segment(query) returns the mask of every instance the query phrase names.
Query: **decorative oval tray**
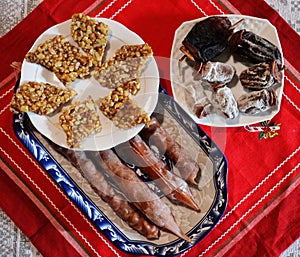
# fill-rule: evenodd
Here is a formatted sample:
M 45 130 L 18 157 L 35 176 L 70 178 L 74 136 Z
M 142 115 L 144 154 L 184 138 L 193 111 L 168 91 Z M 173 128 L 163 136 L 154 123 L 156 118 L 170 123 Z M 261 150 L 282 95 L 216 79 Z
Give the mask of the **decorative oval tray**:
M 180 106 L 167 94 L 163 90 L 159 93 L 158 102 L 154 113 L 159 114 L 163 119 L 161 126 L 165 128 L 169 134 L 175 137 L 176 141 L 185 146 L 201 167 L 202 175 L 197 188 L 191 188 L 192 193 L 200 207 L 201 211 L 197 212 L 182 206 L 172 204 L 166 201 L 172 212 L 176 221 L 183 231 L 192 239 L 192 244 L 174 236 L 162 230 L 158 240 L 147 240 L 124 223 L 110 208 L 89 186 L 77 170 L 61 156 L 55 152 L 47 142 L 34 128 L 31 124 L 27 114 L 14 115 L 13 126 L 15 133 L 28 150 L 47 172 L 50 176 L 65 193 L 97 228 L 104 235 L 117 247 L 127 253 L 159 256 L 176 255 L 185 251 L 201 241 L 214 227 L 220 219 L 224 212 L 227 204 L 227 162 L 226 158 L 220 149 Z

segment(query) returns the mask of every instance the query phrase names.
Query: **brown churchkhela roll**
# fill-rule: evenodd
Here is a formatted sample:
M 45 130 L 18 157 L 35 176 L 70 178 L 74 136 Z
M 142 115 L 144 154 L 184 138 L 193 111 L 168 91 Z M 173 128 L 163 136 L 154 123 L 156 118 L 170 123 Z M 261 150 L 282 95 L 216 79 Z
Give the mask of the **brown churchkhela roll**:
M 89 154 L 97 164 L 103 168 L 118 187 L 135 206 L 150 220 L 159 227 L 163 228 L 181 238 L 189 242 L 192 240 L 183 233 L 177 224 L 171 211 L 167 205 L 138 177 L 134 171 L 121 162 L 117 155 L 111 150 L 104 150 L 106 151 L 94 152 L 89 152 Z
M 149 140 L 151 137 L 151 142 L 160 150 L 165 152 L 166 156 L 173 162 L 179 171 L 182 178 L 192 184 L 196 185 L 199 180 L 201 176 L 201 170 L 199 166 L 196 161 L 192 158 L 185 148 L 184 148 L 170 136 L 166 130 L 160 125 L 156 118 L 152 117 L 150 126 L 144 127 L 140 134 L 144 139 Z
M 150 239 L 158 239 L 160 231 L 158 227 L 146 218 L 144 216 L 137 208 L 130 203 L 128 201 L 125 197 L 116 191 L 106 180 L 103 174 L 97 168 L 91 160 L 87 158 L 85 152 L 81 151 L 76 151 L 63 148 L 57 145 L 52 144 L 52 146 L 56 151 L 60 153 L 69 160 L 74 167 L 76 167 L 89 183 L 93 189 L 113 210 L 113 211 L 131 227 L 147 238 Z
M 169 200 L 177 204 L 182 204 L 189 207 L 194 210 L 198 211 L 200 210 L 192 195 L 190 191 L 187 183 L 180 177 L 176 175 L 169 170 L 167 166 L 161 159 L 157 158 L 155 154 L 141 138 L 139 135 L 137 135 L 130 140 L 129 139 L 129 143 L 124 143 L 120 145 L 116 148 L 119 155 L 122 159 L 138 167 L 142 170 L 144 174 L 148 175 L 150 179 L 154 181 L 156 184 L 166 196 Z

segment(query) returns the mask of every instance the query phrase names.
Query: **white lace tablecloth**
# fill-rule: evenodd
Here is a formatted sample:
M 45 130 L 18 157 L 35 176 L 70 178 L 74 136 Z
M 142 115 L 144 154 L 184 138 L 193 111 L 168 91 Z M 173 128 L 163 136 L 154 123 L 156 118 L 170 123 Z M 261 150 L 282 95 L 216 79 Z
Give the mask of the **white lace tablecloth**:
M 31 243 L 27 237 L 23 234 L 4 212 L 0 208 L 0 257 L 40 257 L 42 256 Z M 9 31 L 30 13 L 42 0 L 0 0 L 0 37 Z M 282 17 L 300 34 L 300 0 L 266 0 L 266 2 L 279 12 Z M 288 248 L 280 257 L 300 257 L 300 238 L 295 243 Z

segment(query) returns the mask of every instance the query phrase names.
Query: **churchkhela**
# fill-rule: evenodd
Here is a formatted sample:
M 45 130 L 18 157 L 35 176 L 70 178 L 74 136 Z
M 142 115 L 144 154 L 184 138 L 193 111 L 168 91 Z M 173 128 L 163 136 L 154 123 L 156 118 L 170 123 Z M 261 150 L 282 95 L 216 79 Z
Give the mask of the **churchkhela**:
M 201 175 L 201 170 L 199 165 L 183 146 L 173 139 L 170 135 L 161 125 L 155 117 L 152 117 L 150 125 L 144 127 L 140 134 L 142 138 L 149 142 L 151 139 L 151 144 L 154 144 L 158 149 L 160 151 L 168 157 L 179 171 L 182 178 L 195 186 L 200 179 Z
M 170 201 L 176 204 L 181 204 L 187 206 L 196 211 L 200 210 L 189 189 L 188 185 L 182 178 L 171 172 L 165 162 L 158 158 L 150 148 L 141 138 L 138 134 L 136 136 L 129 140 L 129 143 L 124 143 L 116 147 L 119 154 L 120 158 L 141 169 L 143 173 L 147 175 L 159 188 L 166 196 Z
M 94 161 L 96 165 L 102 168 L 116 185 L 135 207 L 141 211 L 147 218 L 159 227 L 164 229 L 183 239 L 188 242 L 192 242 L 190 238 L 184 234 L 177 224 L 173 215 L 169 207 L 165 204 L 163 200 L 159 197 L 149 188 L 147 184 L 142 181 L 135 172 L 123 163 L 113 151 L 110 148 L 109 150 L 88 152 L 88 156 Z
M 81 174 L 85 178 L 96 193 L 111 207 L 113 211 L 131 227 L 142 235 L 149 239 L 156 239 L 159 237 L 160 231 L 158 227 L 149 220 L 131 203 L 121 194 L 115 190 L 111 184 L 107 181 L 103 174 L 94 164 L 91 159 L 89 159 L 84 151 L 76 151 L 71 149 L 67 149 L 57 145 L 53 143 L 51 143 L 52 148 L 66 158 Z

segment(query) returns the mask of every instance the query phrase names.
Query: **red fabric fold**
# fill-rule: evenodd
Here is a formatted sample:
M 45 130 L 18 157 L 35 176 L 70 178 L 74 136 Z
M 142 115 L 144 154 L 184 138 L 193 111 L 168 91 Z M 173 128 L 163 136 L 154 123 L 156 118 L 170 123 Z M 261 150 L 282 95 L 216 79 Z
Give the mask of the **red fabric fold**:
M 49 221 L 49 217 L 44 214 L 28 196 L 16 183 L 16 178 L 13 180 L 7 176 L 7 174 L 1 169 L 0 176 L 0 203 L 1 209 L 7 213 L 7 214 L 14 222 L 26 235 L 37 248 L 43 256 L 63 256 L 82 257 L 82 255 L 77 252 L 59 232 Z M 0 163 L 0 168 L 2 168 L 4 164 Z

